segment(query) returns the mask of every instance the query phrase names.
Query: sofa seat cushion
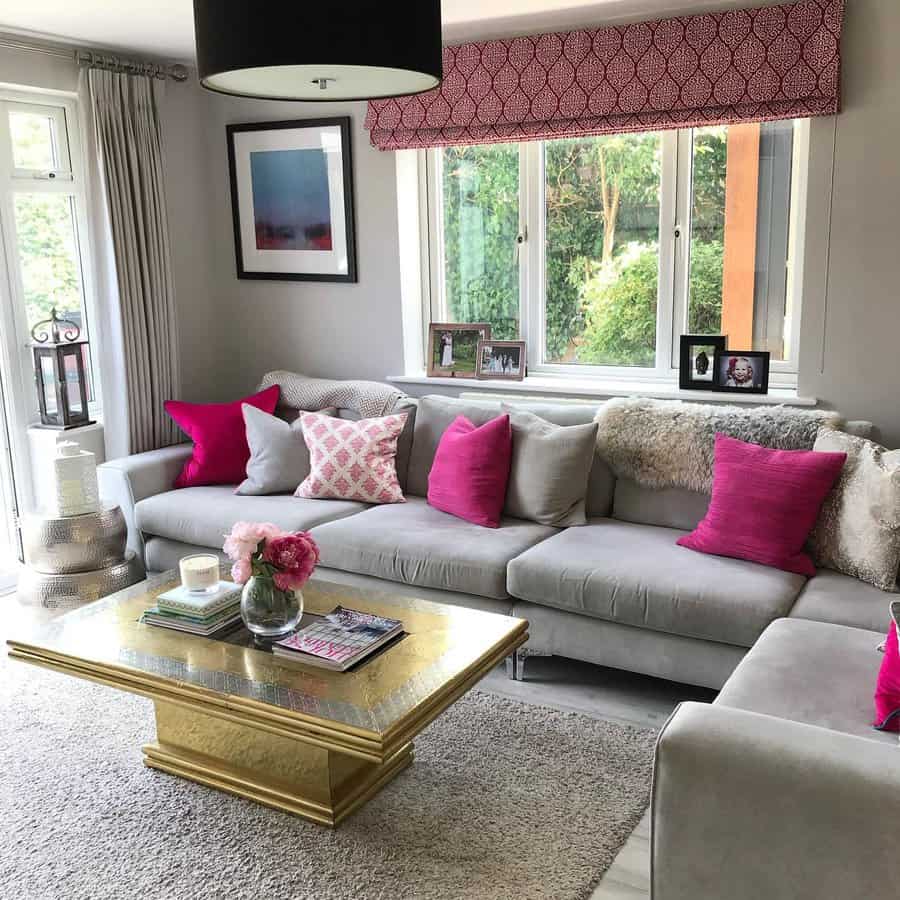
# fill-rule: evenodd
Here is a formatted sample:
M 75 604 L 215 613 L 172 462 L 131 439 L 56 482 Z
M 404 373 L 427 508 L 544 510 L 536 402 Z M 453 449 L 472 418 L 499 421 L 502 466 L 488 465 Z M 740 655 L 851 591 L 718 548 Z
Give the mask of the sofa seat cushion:
M 896 745 L 897 735 L 875 731 L 871 726 L 874 716 L 873 696 L 882 655 L 875 647 L 883 640 L 886 628 L 878 632 L 836 625 L 792 619 L 780 619 L 768 627 L 759 640 L 741 662 L 716 699 L 716 704 L 826 728 L 859 737 Z
M 815 577 L 808 581 L 790 613 L 790 617 L 882 632 L 886 631 L 891 620 L 890 603 L 897 598 L 897 594 L 887 592 L 850 576 L 826 569 L 820 569 Z
M 804 577 L 741 560 L 697 554 L 675 544 L 682 531 L 609 519 L 592 519 L 587 526 L 565 530 L 514 559 L 509 566 L 508 585 L 512 596 L 538 604 L 557 607 L 624 624 L 746 647 L 751 646 L 770 622 L 789 612 L 805 581 Z
M 159 494 L 140 501 L 135 507 L 135 523 L 143 533 L 201 546 L 220 548 L 235 521 L 271 522 L 285 530 L 308 530 L 319 524 L 366 510 L 366 504 L 350 501 L 302 499 L 290 495 L 238 496 L 232 486 L 206 486 L 188 488 Z
M 422 498 L 409 496 L 406 504 L 374 507 L 360 514 L 314 528 L 313 535 L 320 548 L 323 566 L 408 584 L 501 599 L 507 597 L 506 573 L 509 560 L 558 531 L 554 528 L 520 520 L 503 518 L 498 529 L 483 528 L 433 508 Z

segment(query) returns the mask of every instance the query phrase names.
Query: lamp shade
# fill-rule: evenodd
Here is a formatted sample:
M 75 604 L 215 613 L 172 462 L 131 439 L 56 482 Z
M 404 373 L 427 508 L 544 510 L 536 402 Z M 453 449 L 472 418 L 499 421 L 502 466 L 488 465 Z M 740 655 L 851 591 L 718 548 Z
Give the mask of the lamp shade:
M 440 0 L 366 0 L 299 3 L 294 0 L 194 0 L 194 10 L 198 71 L 202 85 L 208 89 L 229 94 L 268 99 L 318 101 L 365 99 L 413 94 L 432 89 L 440 83 L 442 67 Z

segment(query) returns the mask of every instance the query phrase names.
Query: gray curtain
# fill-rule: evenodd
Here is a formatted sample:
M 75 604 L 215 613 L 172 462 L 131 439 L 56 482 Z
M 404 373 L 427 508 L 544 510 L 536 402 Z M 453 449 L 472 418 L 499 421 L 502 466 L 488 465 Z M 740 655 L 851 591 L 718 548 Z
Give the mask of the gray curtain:
M 103 353 L 119 372 L 106 374 L 102 386 L 105 427 L 127 432 L 127 446 L 118 434 L 109 436 L 118 453 L 138 453 L 175 442 L 177 432 L 163 408 L 163 402 L 179 395 L 176 319 L 164 188 L 162 143 L 153 78 L 98 69 L 89 69 L 86 78 L 100 184 L 94 206 L 105 207 L 106 220 L 97 231 L 103 233 L 111 246 L 111 254 L 98 247 L 94 257 L 105 255 L 106 283 L 100 278 L 101 306 L 106 305 Z

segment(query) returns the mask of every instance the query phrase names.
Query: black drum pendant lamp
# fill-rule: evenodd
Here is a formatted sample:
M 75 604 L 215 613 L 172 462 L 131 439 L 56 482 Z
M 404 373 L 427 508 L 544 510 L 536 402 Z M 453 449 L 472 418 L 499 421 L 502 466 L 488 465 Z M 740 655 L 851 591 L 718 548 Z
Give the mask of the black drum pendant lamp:
M 202 85 L 212 91 L 264 99 L 319 101 L 369 99 L 418 93 L 438 86 L 442 76 L 440 0 L 314 0 L 310 2 L 279 0 L 194 0 L 194 11 L 198 69 Z

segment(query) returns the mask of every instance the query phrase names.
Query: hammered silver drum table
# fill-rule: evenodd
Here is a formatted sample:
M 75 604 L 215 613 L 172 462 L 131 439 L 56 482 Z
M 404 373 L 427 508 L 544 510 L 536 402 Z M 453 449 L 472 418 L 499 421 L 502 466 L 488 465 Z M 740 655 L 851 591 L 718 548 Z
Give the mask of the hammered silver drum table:
M 144 569 L 139 559 L 131 552 L 126 553 L 127 530 L 124 517 L 118 506 L 108 506 L 95 513 L 63 517 L 55 517 L 32 514 L 23 518 L 22 529 L 25 566 L 19 578 L 18 599 L 22 603 L 50 608 L 73 607 L 98 599 L 136 583 L 144 578 Z

